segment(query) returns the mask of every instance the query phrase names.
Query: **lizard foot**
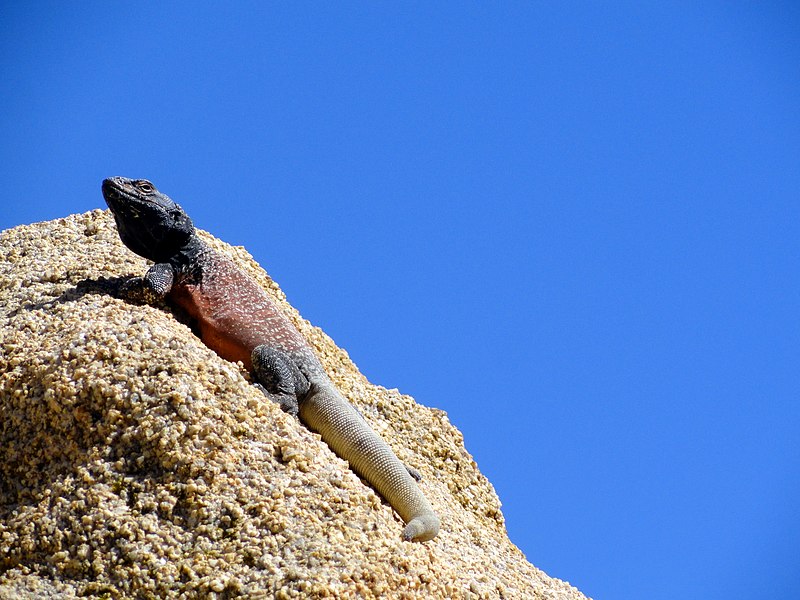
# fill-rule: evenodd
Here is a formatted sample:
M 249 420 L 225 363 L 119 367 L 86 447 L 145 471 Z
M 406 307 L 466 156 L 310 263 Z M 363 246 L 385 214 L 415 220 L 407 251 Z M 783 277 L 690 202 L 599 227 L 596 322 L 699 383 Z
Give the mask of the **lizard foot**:
M 157 305 L 162 302 L 164 297 L 152 288 L 144 277 L 132 277 L 120 285 L 115 296 L 133 304 Z
M 254 385 L 261 390 L 264 395 L 272 401 L 278 404 L 283 411 L 295 417 L 298 417 L 299 409 L 297 398 L 295 396 L 288 394 L 275 394 L 270 392 L 260 383 L 256 382 Z
M 422 474 L 416 469 L 405 464 L 403 465 L 411 477 L 416 481 L 421 481 L 423 478 Z

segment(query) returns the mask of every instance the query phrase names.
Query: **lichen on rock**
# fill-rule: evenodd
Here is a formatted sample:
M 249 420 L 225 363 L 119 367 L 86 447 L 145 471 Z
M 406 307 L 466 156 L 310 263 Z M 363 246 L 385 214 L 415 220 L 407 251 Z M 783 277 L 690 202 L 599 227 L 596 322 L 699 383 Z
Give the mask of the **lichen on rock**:
M 204 233 L 207 242 L 231 257 L 275 298 L 310 342 L 335 383 L 403 460 L 425 475 L 420 485 L 442 518 L 442 533 L 426 545 L 401 541 L 402 522 L 392 509 L 313 433 L 264 398 L 241 367 L 212 353 L 167 307 L 133 306 L 105 292 L 109 283 L 144 272 L 148 265 L 121 245 L 108 211 L 96 211 L 0 232 L 0 598 L 138 597 L 298 598 L 319 597 L 584 598 L 576 589 L 535 569 L 507 538 L 498 497 L 465 449 L 462 436 L 442 411 L 421 406 L 408 396 L 370 384 L 341 349 L 288 305 L 282 292 L 244 249 L 231 247 Z

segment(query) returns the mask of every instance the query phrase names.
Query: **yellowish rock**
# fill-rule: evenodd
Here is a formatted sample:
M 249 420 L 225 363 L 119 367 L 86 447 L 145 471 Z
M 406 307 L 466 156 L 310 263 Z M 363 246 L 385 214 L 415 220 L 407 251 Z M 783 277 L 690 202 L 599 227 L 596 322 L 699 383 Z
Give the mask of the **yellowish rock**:
M 225 361 L 203 345 L 166 307 L 134 306 L 102 292 L 98 282 L 142 274 L 148 265 L 122 246 L 107 210 L 86 213 L 0 232 L 0 593 L 0 598 L 136 597 L 237 598 L 407 597 L 584 599 L 576 589 L 537 570 L 507 538 L 498 497 L 463 446 L 463 439 L 442 411 L 417 405 L 410 397 L 371 384 L 321 330 L 304 321 L 276 285 L 246 251 L 202 234 L 214 248 L 229 255 L 276 299 L 317 352 L 334 381 L 403 460 L 423 472 L 422 488 L 443 520 L 442 531 L 431 543 L 414 544 L 401 541 L 402 523 L 387 504 L 315 435 L 262 396 L 239 365 Z

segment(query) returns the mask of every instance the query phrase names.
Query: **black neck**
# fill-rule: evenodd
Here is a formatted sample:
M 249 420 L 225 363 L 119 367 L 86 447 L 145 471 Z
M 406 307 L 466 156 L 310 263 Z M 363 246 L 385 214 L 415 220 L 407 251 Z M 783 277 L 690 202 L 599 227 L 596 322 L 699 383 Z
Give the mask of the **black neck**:
M 187 243 L 182 246 L 168 261 L 180 270 L 196 264 L 199 256 L 208 248 L 206 244 L 194 233 Z

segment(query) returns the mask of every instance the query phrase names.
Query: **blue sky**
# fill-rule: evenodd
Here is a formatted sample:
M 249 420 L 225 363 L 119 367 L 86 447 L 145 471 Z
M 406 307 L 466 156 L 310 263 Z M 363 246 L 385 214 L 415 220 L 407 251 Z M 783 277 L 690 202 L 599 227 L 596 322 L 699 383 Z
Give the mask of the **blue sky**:
M 796 549 L 800 532 L 800 327 L 797 320 L 800 301 L 800 9 L 790 2 L 446 3 L 5 3 L 0 4 L 0 229 L 101 207 L 100 180 L 110 174 L 149 178 L 186 208 L 196 223 L 229 243 L 245 246 L 286 291 L 291 302 L 347 350 L 370 380 L 447 411 L 503 502 L 509 534 L 532 563 L 598 599 L 791 597 L 800 583 Z

